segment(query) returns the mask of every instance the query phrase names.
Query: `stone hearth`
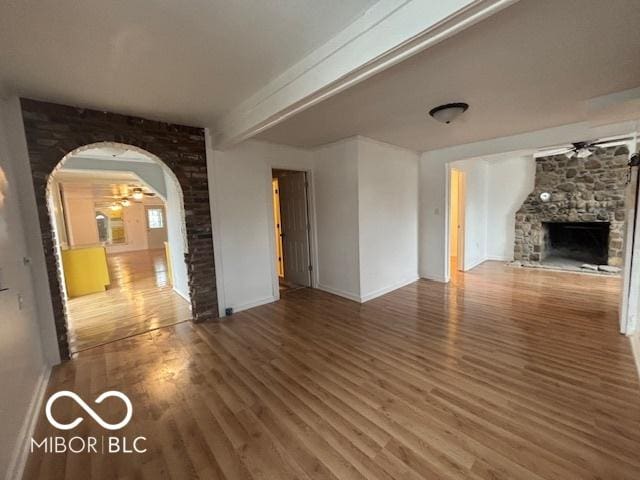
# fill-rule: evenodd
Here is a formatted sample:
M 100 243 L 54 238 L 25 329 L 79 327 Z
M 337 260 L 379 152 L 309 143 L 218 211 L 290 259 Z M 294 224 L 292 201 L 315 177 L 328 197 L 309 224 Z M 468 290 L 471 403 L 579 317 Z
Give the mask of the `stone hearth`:
M 598 246 L 603 250 L 600 254 L 593 257 L 611 266 L 621 266 L 623 262 L 623 241 L 625 221 L 625 196 L 628 168 L 628 149 L 624 147 L 611 147 L 604 149 L 599 149 L 587 158 L 569 158 L 564 154 L 538 158 L 536 162 L 536 174 L 534 191 L 530 194 L 516 214 L 514 259 L 522 264 L 539 265 L 555 260 L 566 251 L 569 261 L 582 262 L 578 245 L 580 238 L 585 240 L 585 260 Z M 550 236 L 550 229 L 559 230 L 562 223 L 568 224 L 564 228 L 569 228 L 567 235 L 576 245 L 560 244 L 560 248 L 553 248 Z M 542 192 L 550 193 L 550 200 L 544 203 L 540 198 Z M 605 227 L 609 231 L 604 239 L 598 239 Z M 607 245 L 599 245 L 603 240 Z M 609 224 L 600 226 L 596 223 Z M 589 232 L 590 225 L 594 230 Z

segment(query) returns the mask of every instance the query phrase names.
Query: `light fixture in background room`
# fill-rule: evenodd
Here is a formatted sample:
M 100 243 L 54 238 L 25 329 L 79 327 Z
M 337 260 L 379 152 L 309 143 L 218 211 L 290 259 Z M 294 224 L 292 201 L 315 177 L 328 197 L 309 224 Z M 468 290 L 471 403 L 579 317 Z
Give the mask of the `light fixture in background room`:
M 113 211 L 118 211 L 122 209 L 122 205 L 121 204 L 117 202 L 113 202 L 110 206 L 110 209 Z
M 134 188 L 133 191 L 132 196 L 134 200 L 139 202 L 139 201 L 143 200 L 144 196 L 144 193 L 142 189 L 140 188 Z
M 438 106 L 433 108 L 429 111 L 429 115 L 439 122 L 447 124 L 451 123 L 457 118 L 461 115 L 468 110 L 469 106 L 467 103 L 459 102 L 454 103 L 450 103 Z

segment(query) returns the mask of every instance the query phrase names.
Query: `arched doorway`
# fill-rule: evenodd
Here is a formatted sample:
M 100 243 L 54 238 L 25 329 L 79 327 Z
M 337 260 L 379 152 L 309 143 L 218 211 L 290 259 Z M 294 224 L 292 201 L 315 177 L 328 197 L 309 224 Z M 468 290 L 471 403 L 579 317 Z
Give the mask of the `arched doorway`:
M 61 359 L 69 358 L 69 350 L 63 292 L 58 269 L 59 262 L 52 223 L 47 205 L 47 188 L 50 177 L 65 156 L 96 144 L 123 144 L 147 153 L 161 162 L 174 178 L 181 194 L 184 214 L 184 235 L 186 244 L 184 263 L 194 322 L 199 322 L 218 316 L 213 247 L 204 129 L 170 124 L 122 115 L 23 99 L 21 103 L 36 203 L 38 211 L 54 320 Z
M 68 338 L 71 354 L 190 319 L 188 282 L 184 258 L 188 251 L 182 190 L 175 176 L 158 158 L 148 152 L 130 145 L 103 142 L 80 147 L 65 156 L 49 177 L 47 190 L 49 210 L 58 262 L 59 281 L 63 288 Z

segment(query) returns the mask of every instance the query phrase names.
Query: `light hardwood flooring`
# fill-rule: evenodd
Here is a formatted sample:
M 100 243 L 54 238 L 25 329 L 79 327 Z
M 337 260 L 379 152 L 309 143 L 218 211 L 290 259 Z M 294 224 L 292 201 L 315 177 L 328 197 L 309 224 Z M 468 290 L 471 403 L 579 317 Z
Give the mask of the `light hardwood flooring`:
M 362 305 L 314 289 L 291 291 L 281 301 L 242 312 L 218 323 L 181 323 L 86 351 L 53 370 L 47 395 L 65 388 L 78 393 L 106 419 L 122 419 L 121 405 L 115 399 L 98 406 L 91 403 L 103 390 L 118 389 L 129 395 L 135 409 L 130 425 L 115 433 L 103 430 L 74 403 L 61 401 L 54 412 L 60 422 L 82 416 L 87 417 L 74 431 L 56 431 L 41 416 L 35 437 L 89 435 L 147 436 L 147 454 L 30 454 L 25 479 L 173 478 L 286 480 L 291 479 L 548 479 L 567 480 L 640 478 L 640 390 L 628 340 L 616 332 L 619 279 L 509 267 L 489 261 L 469 273 L 455 275 L 451 285 L 422 280 Z
M 174 291 L 170 283 L 164 249 L 113 254 L 108 256 L 111 285 L 107 291 L 71 299 L 67 303 L 67 312 L 70 346 L 73 353 L 158 328 L 191 319 L 190 304 Z

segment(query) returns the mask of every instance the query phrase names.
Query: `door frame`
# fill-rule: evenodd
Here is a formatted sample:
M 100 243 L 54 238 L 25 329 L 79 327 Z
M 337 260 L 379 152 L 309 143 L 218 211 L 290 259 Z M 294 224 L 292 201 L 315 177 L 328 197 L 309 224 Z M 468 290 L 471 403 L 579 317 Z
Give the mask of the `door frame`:
M 640 262 L 640 212 L 639 203 L 640 193 L 637 189 L 640 172 L 640 167 L 631 168 L 630 175 L 629 191 L 627 193 L 626 219 L 624 245 L 624 260 L 622 273 L 623 279 L 621 288 L 619 328 L 621 334 L 628 335 L 636 335 L 638 328 L 638 313 L 640 302 L 640 270 L 638 266 Z M 638 151 L 638 137 L 626 143 L 629 151 L 629 158 Z
M 272 292 L 274 300 L 279 300 L 280 296 L 279 279 L 277 269 L 277 260 L 275 256 L 276 249 L 275 240 L 276 230 L 273 215 L 274 210 L 272 186 L 273 170 L 276 169 L 296 171 L 305 173 L 307 185 L 307 210 L 310 229 L 308 233 L 309 241 L 309 257 L 312 267 L 310 278 L 310 288 L 317 288 L 318 282 L 318 272 L 316 214 L 315 194 L 312 169 L 283 163 L 274 162 L 268 165 L 268 174 L 265 180 L 268 187 L 266 190 L 266 202 L 269 220 L 268 225 L 270 260 L 272 275 Z
M 464 170 L 457 168 L 450 163 L 446 163 L 446 175 L 445 194 L 446 198 L 444 215 L 445 233 L 444 251 L 445 283 L 449 282 L 451 278 L 451 216 L 451 191 L 452 171 L 457 171 L 459 181 L 458 188 L 458 210 L 459 222 L 462 226 L 462 230 L 458 232 L 457 252 L 458 262 L 458 271 L 464 271 L 465 243 L 465 236 L 466 184 L 466 173 Z M 459 187 L 462 183 L 462 189 Z

